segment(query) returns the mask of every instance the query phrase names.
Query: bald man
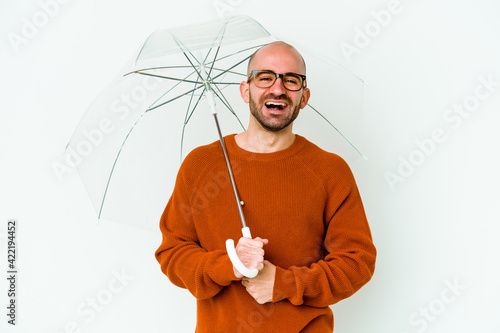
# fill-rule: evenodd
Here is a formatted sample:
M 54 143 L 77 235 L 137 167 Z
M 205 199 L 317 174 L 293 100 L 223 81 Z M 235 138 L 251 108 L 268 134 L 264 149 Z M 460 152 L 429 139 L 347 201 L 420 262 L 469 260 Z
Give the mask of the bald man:
M 303 137 L 292 132 L 293 124 L 302 109 L 307 105 L 311 92 L 307 87 L 305 62 L 297 50 L 284 42 L 274 42 L 256 51 L 249 60 L 247 80 L 240 84 L 241 97 L 250 106 L 250 118 L 247 130 L 224 138 L 231 161 L 237 169 L 237 184 L 247 222 L 256 238 L 239 238 L 235 251 L 245 267 L 259 269 L 256 278 L 245 278 L 231 263 L 224 247 L 225 240 L 240 232 L 236 220 L 238 216 L 220 145 L 216 142 L 196 149 L 187 156 L 180 169 L 174 191 L 160 221 L 163 240 L 155 254 L 163 271 L 175 285 L 189 290 L 197 299 L 197 332 L 333 332 L 333 315 L 329 306 L 352 295 L 371 279 L 375 268 L 376 252 L 360 196 L 353 176 L 347 164 L 337 155 L 324 151 Z M 209 204 L 201 204 L 203 193 L 210 198 Z

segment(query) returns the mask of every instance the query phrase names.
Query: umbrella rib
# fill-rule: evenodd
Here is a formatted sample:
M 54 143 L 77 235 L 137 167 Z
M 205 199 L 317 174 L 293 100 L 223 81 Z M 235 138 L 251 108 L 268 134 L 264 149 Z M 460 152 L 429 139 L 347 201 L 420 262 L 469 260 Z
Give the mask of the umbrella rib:
M 192 62 L 188 55 L 186 53 L 186 49 L 190 55 L 197 61 L 199 65 L 199 62 L 196 57 L 192 54 L 190 50 L 185 47 L 185 46 L 175 35 L 171 34 L 174 39 L 174 40 L 182 51 L 184 55 L 191 65 L 191 66 L 193 69 L 197 74 L 199 78 L 203 79 L 203 78 Z
M 226 21 L 218 35 L 213 41 L 212 46 L 211 46 L 209 51 L 206 56 L 205 61 L 208 59 L 208 56 L 214 47 L 214 44 L 215 46 L 217 40 L 220 39 L 221 42 L 224 37 L 225 33 L 225 32 L 227 29 L 228 21 Z M 220 43 L 218 44 L 216 53 L 213 58 L 210 70 L 207 76 L 209 79 L 210 77 L 212 72 L 218 55 L 220 50 Z
M 195 88 L 188 91 L 169 100 L 153 107 L 148 108 L 145 112 L 148 112 L 158 108 L 173 101 L 191 93 L 192 92 L 197 90 L 201 88 L 202 86 Z
M 221 30 L 218 35 L 213 41 L 212 46 L 209 48 L 211 49 L 213 48 L 215 44 L 218 39 L 219 39 L 221 42 L 224 37 L 226 29 L 227 31 L 227 26 L 229 22 L 227 21 L 226 21 L 221 29 Z M 220 44 L 219 43 L 218 48 L 220 48 Z
M 137 124 L 142 118 L 145 115 L 146 111 L 139 116 L 139 117 L 129 131 L 123 141 L 118 152 L 109 175 L 108 179 L 103 196 L 101 203 L 99 212 L 98 216 L 98 220 L 100 219 L 102 212 L 109 187 L 112 176 L 116 165 L 123 148 L 128 138 L 133 130 Z
M 159 67 L 155 67 L 145 68 L 130 72 L 123 75 L 124 77 L 133 74 L 137 73 L 139 71 L 157 70 L 162 69 L 182 68 L 192 68 L 192 66 L 163 66 Z M 238 72 L 232 71 L 227 71 L 223 69 L 215 67 L 214 68 L 215 70 L 227 72 L 233 74 L 242 76 L 246 76 L 246 74 Z M 238 53 L 234 53 L 234 54 L 223 57 L 217 60 L 221 60 L 230 56 L 237 54 Z M 211 61 L 206 64 L 209 64 L 213 61 Z
M 248 56 L 246 57 L 232 66 L 228 68 L 229 69 L 223 71 L 217 75 L 212 78 L 213 81 L 222 75 L 226 73 L 232 69 L 236 67 L 250 58 L 252 56 Z
M 178 39 L 175 35 L 171 34 L 178 46 L 182 49 L 183 53 L 193 68 L 197 73 L 200 78 L 203 79 L 203 77 L 199 71 L 196 68 L 186 53 L 186 51 L 196 60 L 200 66 L 200 62 L 197 59 L 188 48 L 186 48 L 182 41 Z M 206 57 L 207 58 L 212 49 L 219 38 L 223 38 L 224 33 L 222 33 L 226 30 L 228 22 L 226 22 L 221 30 L 214 40 Z M 214 61 L 218 53 L 218 50 L 217 53 L 214 59 Z M 219 76 L 224 73 L 226 72 L 222 72 Z M 219 50 L 220 46 L 220 44 L 218 48 Z M 213 64 L 212 62 L 212 66 L 213 68 Z
M 194 90 L 198 90 L 202 86 L 195 88 L 165 102 L 153 107 L 148 108 L 146 111 L 147 112 L 151 111 L 168 103 L 172 101 L 188 94 L 194 91 Z M 237 63 L 226 70 L 223 71 L 214 77 L 212 80 L 216 79 L 227 72 L 239 65 L 250 58 L 250 56 L 248 56 L 243 59 Z M 191 65 L 191 68 L 197 73 L 198 77 L 202 78 L 201 75 L 185 52 L 183 52 L 183 53 Z M 228 84 L 235 85 L 240 83 L 215 83 L 218 84 Z M 170 91 L 182 82 L 178 82 L 176 86 L 175 86 L 169 90 Z M 165 92 L 160 98 L 164 96 L 169 91 Z M 189 75 L 185 77 L 188 77 L 192 74 Z M 179 47 L 181 47 L 180 44 Z M 147 74 L 142 74 L 145 75 Z M 159 100 L 158 98 L 157 101 Z
M 194 107 L 192 112 L 190 113 L 188 118 L 186 120 L 185 118 L 185 123 L 187 126 L 187 124 L 190 120 L 200 101 L 202 97 L 204 92 L 205 92 L 205 88 L 201 94 L 200 94 L 196 103 Z
M 203 79 L 202 75 L 201 74 L 197 69 L 195 65 L 193 64 L 191 60 L 188 56 L 184 50 L 183 53 L 187 59 L 190 63 L 195 72 L 197 73 L 199 78 Z M 192 55 L 190 56 L 192 56 L 196 59 L 191 53 L 191 52 L 188 53 Z
M 240 119 L 230 104 L 217 86 L 214 87 L 218 90 L 213 92 L 217 97 L 226 107 L 236 118 L 243 130 L 245 130 L 245 128 Z M 216 92 L 218 91 L 219 93 Z M 220 92 L 220 96 L 219 94 Z
M 343 137 L 351 146 L 352 147 L 366 160 L 368 159 L 350 140 L 343 134 L 322 114 L 315 108 L 309 104 L 306 104 L 312 109 L 321 117 Z
M 152 106 L 167 94 L 174 89 L 184 81 L 180 79 L 178 80 L 181 82 L 179 82 L 169 89 L 155 100 L 149 107 L 146 111 L 147 112 L 150 108 L 151 110 Z M 147 75 L 150 73 L 145 73 L 143 74 L 136 71 L 125 74 L 124 76 L 126 76 L 130 74 L 138 73 L 143 75 Z M 186 75 L 184 79 L 185 79 L 192 75 L 193 73 L 193 72 L 187 75 Z M 185 66 L 185 67 L 190 68 L 189 66 Z M 165 102 L 168 103 L 169 101 Z
M 147 39 L 141 47 L 140 51 L 138 53 L 136 58 L 134 62 L 134 66 L 137 63 L 146 45 L 153 34 L 150 34 Z
M 191 52 L 182 42 L 182 41 L 178 39 L 175 35 L 171 34 L 178 46 L 182 51 L 184 55 L 188 60 L 190 63 L 192 67 L 197 73 L 200 78 L 202 78 L 202 77 L 199 72 L 198 72 L 188 56 L 187 57 L 186 51 L 197 61 L 199 65 L 199 61 L 197 59 Z
M 157 99 L 151 105 L 146 111 L 147 112 L 157 108 L 174 100 L 192 92 L 193 91 L 189 91 L 179 96 L 154 107 L 151 107 L 158 101 L 167 94 L 183 82 L 188 82 L 197 83 L 200 81 L 180 80 L 180 82 L 179 82 L 164 93 Z M 194 73 L 194 71 L 191 73 L 184 77 L 186 78 L 190 76 Z M 150 73 L 142 73 L 138 72 L 138 74 L 147 75 Z M 224 83 L 227 84 L 235 85 L 239 83 Z M 189 66 L 188 66 L 187 68 L 194 68 Z M 194 89 L 199 89 L 200 87 L 196 88 Z
M 194 95 L 194 90 L 191 94 L 187 108 L 184 120 L 184 125 L 186 125 L 190 118 L 189 112 Z M 203 92 L 199 95 L 201 96 Z M 196 84 L 195 87 L 196 89 Z M 195 106 L 196 108 L 196 105 Z M 191 113 L 192 115 L 192 112 Z
M 180 157 L 181 162 L 182 160 L 183 150 L 183 146 L 185 129 L 196 109 L 200 101 L 204 91 L 199 95 L 198 99 L 191 112 L 189 112 L 190 106 L 194 95 L 194 91 L 193 93 L 190 100 L 187 111 L 186 110 L 186 115 L 183 126 L 181 138 Z
M 188 80 L 180 78 L 169 77 L 156 74 L 144 73 L 145 72 L 135 71 L 133 73 L 160 78 L 178 81 L 180 81 L 180 83 L 184 82 L 189 83 L 199 83 L 199 81 Z M 231 85 L 238 85 L 241 83 L 233 82 L 213 82 L 214 84 Z M 242 74 L 234 72 L 236 74 L 242 75 Z M 192 73 L 189 75 L 185 77 L 189 77 Z M 187 67 L 190 68 L 192 67 Z
M 220 87 L 215 86 L 215 88 L 218 90 L 213 92 L 223 104 L 234 114 L 235 114 L 233 109 L 230 105 L 226 98 L 222 92 L 219 88 Z
M 221 72 L 228 73 L 241 76 L 246 77 L 246 74 L 234 71 L 226 70 L 220 68 L 214 67 L 214 70 L 220 71 Z
M 192 66 L 187 66 L 187 65 L 185 66 L 167 66 L 151 67 L 140 69 L 141 70 L 149 70 L 166 69 L 183 68 L 189 68 Z M 131 74 L 133 74 L 137 71 L 132 71 L 123 75 L 123 76 L 127 76 Z
M 213 49 L 213 45 L 212 43 L 212 47 L 210 47 L 203 61 L 203 63 L 207 63 L 206 62 L 209 57 L 209 56 Z
M 151 105 L 146 111 L 146 112 L 150 111 L 167 103 L 168 103 L 176 98 L 170 100 L 155 107 L 150 107 L 153 105 L 164 96 L 183 82 L 197 82 L 183 79 L 178 79 L 174 78 L 174 80 L 178 80 L 179 82 L 163 94 L 154 102 Z M 79 125 L 82 121 L 84 117 L 82 117 L 79 122 L 73 133 L 67 143 L 64 149 L 64 153 L 65 153 L 73 138 L 77 130 Z M 127 76 L 134 73 L 143 75 L 156 76 L 162 78 L 164 77 L 160 76 L 147 73 L 143 73 L 136 71 L 134 71 L 123 75 Z M 183 66 L 181 67 L 188 68 L 192 68 L 192 66 Z M 239 83 L 224 83 L 226 84 L 230 84 L 235 85 Z M 193 74 L 195 72 L 192 72 L 192 73 L 186 76 L 186 78 Z M 188 91 L 186 94 L 190 93 L 192 91 Z M 177 97 L 181 97 L 184 95 L 181 95 Z
M 118 152 L 113 164 L 105 189 L 99 210 L 98 219 L 100 219 L 109 187 L 112 176 L 118 160 L 123 148 L 131 133 L 134 129 L 138 123 L 147 112 L 152 110 L 176 99 L 186 95 L 191 92 L 194 94 L 194 91 L 198 90 L 201 86 L 196 88 L 195 88 L 190 91 L 159 105 L 153 108 L 148 109 L 141 114 L 129 131 L 123 141 Z M 182 151 L 182 146 L 181 149 Z
M 209 72 L 207 74 L 207 79 L 209 79 L 213 70 L 217 56 L 220 50 L 220 46 L 218 46 L 212 62 Z M 212 82 L 213 84 L 213 80 L 211 80 Z M 210 52 L 212 49 L 211 47 Z M 207 56 L 208 58 L 208 53 Z
M 185 80 L 187 79 L 177 78 L 171 77 L 154 74 L 146 73 L 138 71 L 133 72 L 135 73 L 147 76 L 155 77 L 165 79 L 173 80 L 183 82 L 192 83 L 196 83 L 199 81 Z
M 186 48 L 182 41 L 178 39 L 175 35 L 171 34 L 174 40 L 181 49 L 182 50 L 184 55 L 198 75 L 199 77 L 203 79 L 202 75 L 200 73 L 187 54 L 188 53 L 199 63 L 199 62 L 196 57 L 192 54 L 190 50 Z M 228 72 L 230 70 L 234 68 L 250 58 L 252 56 L 248 56 L 229 68 L 229 69 L 223 71 L 213 78 L 211 81 L 214 82 L 213 80 Z M 259 46 L 255 46 L 232 54 L 221 58 L 219 60 L 223 59 L 230 56 L 258 47 Z M 214 57 L 213 63 L 215 63 L 215 59 Z M 229 83 L 232 84 L 237 84 L 235 83 Z M 216 42 L 214 41 L 213 45 Z M 215 40 L 218 38 L 217 36 Z M 220 84 L 222 83 L 217 83 Z
M 187 122 L 190 117 L 190 116 L 188 117 L 189 112 L 192 100 L 193 100 L 194 92 L 193 90 L 193 92 L 191 95 L 187 109 L 183 125 L 181 137 L 180 152 L 180 161 L 182 161 L 183 149 L 184 135 Z
M 153 107 L 149 107 L 145 112 L 148 112 L 160 107 L 168 103 L 181 97 L 191 93 L 196 90 L 200 89 L 203 86 L 200 86 L 184 93 L 178 96 L 160 104 Z M 212 79 L 212 81 L 217 78 L 234 68 L 248 59 L 251 56 L 249 56 L 232 66 L 226 70 L 220 73 Z M 196 68 L 188 56 L 184 51 L 183 53 L 189 62 L 190 62 L 191 66 L 200 78 L 202 78 L 201 75 Z M 218 84 L 228 84 L 235 85 L 240 83 L 215 83 Z M 149 75 L 146 73 L 138 73 L 144 75 Z M 161 96 L 163 96 L 167 93 L 169 92 L 167 91 L 166 93 Z M 171 89 L 175 88 L 175 86 L 169 90 L 170 91 Z M 177 83 L 180 84 L 181 82 Z
M 203 62 L 204 64 L 206 60 L 207 60 L 210 53 L 214 47 L 215 44 L 218 39 L 222 40 L 225 31 L 227 27 L 228 22 L 225 22 L 225 23 L 218 35 L 215 38 L 212 43 L 212 46 L 209 47 L 209 51 L 207 53 Z M 194 67 L 192 63 L 187 56 L 185 50 L 187 50 L 192 57 L 197 60 L 197 59 L 191 52 L 188 48 L 186 48 L 182 41 L 173 35 L 172 35 L 175 39 L 176 42 L 181 49 L 183 49 L 183 52 L 188 59 L 192 66 Z M 218 49 L 219 50 L 220 49 L 220 45 L 219 44 Z M 199 65 L 200 65 L 200 61 L 197 61 Z M 216 58 L 217 54 L 216 54 L 214 58 Z M 179 45 L 179 44 L 179 43 L 183 45 Z
M 220 90 L 215 84 L 214 86 L 220 94 L 220 95 L 215 91 L 213 89 L 211 90 L 215 92 L 214 93 L 219 99 L 236 117 L 242 126 L 241 122 L 237 116 L 227 100 Z M 212 61 L 212 65 L 208 74 L 207 73 L 208 78 L 210 78 L 218 55 L 220 50 L 220 46 L 219 45 Z M 213 83 L 213 79 L 209 80 Z M 223 100 L 221 96 L 225 98 Z M 212 50 L 211 48 L 210 51 Z
M 247 48 L 247 49 L 240 50 L 231 54 L 229 54 L 218 59 L 218 61 L 234 56 L 240 53 L 246 52 L 246 51 L 261 47 L 266 45 L 267 44 L 263 44 L 259 45 Z M 251 57 L 249 55 L 245 60 Z
M 251 57 L 251 55 L 246 57 L 232 66 L 226 70 L 222 70 L 221 68 L 221 73 L 220 73 L 212 78 L 212 82 L 212 83 L 216 83 L 213 80 L 217 79 L 217 78 L 226 73 L 231 72 L 230 70 L 234 68 L 247 60 Z M 212 61 L 212 69 L 216 61 L 219 61 L 226 58 L 230 56 L 233 56 L 240 53 L 260 46 L 256 46 L 254 47 L 248 48 L 232 54 L 230 55 L 225 56 L 218 59 L 215 56 L 214 59 Z M 239 75 L 247 76 L 244 74 L 236 73 Z
M 217 97 L 236 118 L 241 126 L 244 130 L 244 127 L 239 118 L 234 111 L 230 104 L 222 93 L 218 86 L 215 83 L 211 77 L 215 63 L 216 63 L 218 54 L 220 50 L 220 46 L 218 46 L 215 54 L 213 58 L 211 67 L 209 71 L 209 73 L 207 73 L 207 78 L 213 85 L 213 86 L 217 91 L 213 89 L 212 90 Z M 208 51 L 209 54 L 212 50 L 212 47 L 209 52 Z M 226 70 L 226 72 L 222 72 L 221 75 L 227 72 Z M 208 53 L 207 56 L 205 59 L 205 61 L 208 57 Z M 218 90 L 219 93 L 217 93 Z

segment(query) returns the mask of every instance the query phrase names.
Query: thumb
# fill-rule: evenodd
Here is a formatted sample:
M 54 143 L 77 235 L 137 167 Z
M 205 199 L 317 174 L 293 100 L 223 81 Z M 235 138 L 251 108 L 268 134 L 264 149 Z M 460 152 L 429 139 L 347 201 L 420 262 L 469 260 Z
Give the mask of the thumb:
M 256 237 L 255 240 L 257 240 L 262 241 L 264 245 L 268 244 L 269 240 L 267 239 L 263 239 L 259 237 Z

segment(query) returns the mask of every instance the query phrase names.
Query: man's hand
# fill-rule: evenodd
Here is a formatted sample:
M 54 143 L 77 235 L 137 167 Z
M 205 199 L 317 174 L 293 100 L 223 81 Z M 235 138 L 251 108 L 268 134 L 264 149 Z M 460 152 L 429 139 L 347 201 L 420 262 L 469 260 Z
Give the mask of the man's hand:
M 238 256 L 243 265 L 249 269 L 256 269 L 260 271 L 264 268 L 264 251 L 263 246 L 268 243 L 268 239 L 262 239 L 259 237 L 253 239 L 241 237 L 238 242 L 235 249 Z M 241 278 L 244 276 L 233 266 L 234 273 L 237 278 Z
M 248 278 L 244 277 L 241 281 L 242 285 L 246 288 L 247 292 L 260 304 L 263 304 L 272 301 L 273 292 L 276 270 L 276 266 L 269 262 L 270 261 L 264 260 L 264 267 L 255 278 Z

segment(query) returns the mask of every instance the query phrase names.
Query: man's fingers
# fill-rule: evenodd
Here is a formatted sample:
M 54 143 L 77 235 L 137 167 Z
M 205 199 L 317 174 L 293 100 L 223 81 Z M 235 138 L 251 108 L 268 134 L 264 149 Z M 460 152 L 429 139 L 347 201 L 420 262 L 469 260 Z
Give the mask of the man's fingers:
M 262 248 L 266 243 L 267 245 L 268 241 L 267 239 L 262 239 L 258 237 L 254 239 L 247 238 L 245 237 L 241 237 L 238 242 L 238 244 L 245 244 L 249 246 L 257 248 Z
M 240 258 L 240 259 L 244 265 L 246 267 L 249 269 L 253 269 L 262 270 L 264 266 L 263 264 L 263 260 L 261 258 L 245 257 L 244 258 Z
M 256 239 L 261 241 L 263 244 L 264 245 L 268 244 L 269 240 L 267 239 L 262 239 L 259 237 L 256 238 Z
M 240 238 L 237 245 L 236 246 L 236 250 L 238 254 L 238 256 L 245 254 L 263 256 L 264 254 L 263 246 L 268 242 L 266 239 L 264 243 L 263 240 L 258 238 L 254 239 L 251 239 L 243 237 L 241 238 Z
M 273 293 L 274 289 L 275 271 L 276 267 L 266 259 L 263 263 L 263 269 L 256 277 L 252 278 L 243 277 L 241 281 L 242 284 L 245 288 L 249 295 L 253 297 L 257 303 L 262 304 L 272 302 Z
M 265 253 L 263 249 L 259 248 L 249 247 L 244 245 L 237 248 L 238 255 L 239 254 L 243 254 L 259 256 L 264 256 Z
M 259 272 L 263 270 L 264 269 L 264 265 L 263 261 L 261 262 L 259 262 L 257 266 L 258 267 L 256 267 Z
M 236 247 L 236 252 L 239 258 L 245 267 L 249 269 L 256 269 L 260 271 L 264 268 L 264 256 L 265 252 L 263 246 L 268 243 L 268 240 L 258 237 L 254 239 L 244 237 L 240 238 Z M 239 274 L 234 274 L 239 278 Z

